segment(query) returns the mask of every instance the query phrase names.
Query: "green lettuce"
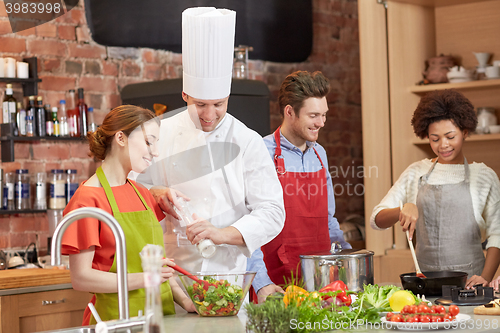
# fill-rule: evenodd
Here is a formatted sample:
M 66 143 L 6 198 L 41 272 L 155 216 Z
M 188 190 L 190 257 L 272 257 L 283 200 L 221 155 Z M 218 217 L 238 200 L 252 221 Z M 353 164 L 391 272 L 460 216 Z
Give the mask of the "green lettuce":
M 376 309 L 381 312 L 392 311 L 390 307 L 389 301 L 390 297 L 397 291 L 402 289 L 401 288 L 393 285 L 380 286 L 376 285 L 366 284 L 364 286 L 364 291 L 358 294 L 358 303 L 363 305 L 363 307 L 368 308 L 372 307 Z

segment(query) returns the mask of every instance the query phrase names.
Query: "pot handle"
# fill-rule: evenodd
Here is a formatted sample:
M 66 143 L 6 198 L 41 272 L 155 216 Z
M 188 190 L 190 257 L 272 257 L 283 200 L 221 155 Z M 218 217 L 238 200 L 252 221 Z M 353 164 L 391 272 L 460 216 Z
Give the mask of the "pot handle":
M 335 266 L 342 267 L 342 263 L 335 259 L 333 260 L 322 259 L 318 262 L 318 266 L 322 267 L 323 266 Z

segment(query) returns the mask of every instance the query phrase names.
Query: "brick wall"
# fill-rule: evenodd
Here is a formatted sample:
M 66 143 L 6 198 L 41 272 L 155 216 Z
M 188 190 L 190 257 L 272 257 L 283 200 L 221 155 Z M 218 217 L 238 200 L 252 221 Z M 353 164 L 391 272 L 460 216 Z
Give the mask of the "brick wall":
M 82 3 L 67 14 L 43 25 L 13 34 L 2 1 L 0 1 L 0 56 L 9 56 L 20 60 L 24 57 L 38 56 L 38 74 L 42 81 L 39 86 L 39 95 L 43 96 L 44 102 L 56 107 L 59 100 L 64 98 L 67 90 L 81 87 L 85 89 L 85 98 L 87 105 L 94 107 L 96 122 L 100 124 L 106 113 L 121 103 L 119 92 L 125 86 L 132 83 L 179 77 L 182 73 L 181 55 L 166 51 L 141 48 L 122 48 L 101 46 L 92 40 L 86 21 Z M 351 213 L 363 214 L 362 180 L 358 168 L 362 166 L 361 120 L 357 2 L 350 0 L 313 0 L 314 30 L 313 52 L 306 62 L 283 64 L 252 60 L 249 65 L 250 78 L 265 81 L 272 92 L 271 109 L 271 123 L 273 131 L 281 122 L 277 104 L 277 95 L 280 83 L 286 75 L 296 70 L 322 71 L 331 81 L 332 90 L 328 97 L 330 110 L 325 128 L 320 131 L 319 141 L 326 149 L 335 186 L 338 220 L 342 221 Z M 82 180 L 87 178 L 94 172 L 96 165 L 87 155 L 87 146 L 83 143 L 59 143 L 44 142 L 35 144 L 15 143 L 16 162 L 2 164 L 5 173 L 20 168 L 27 168 L 32 172 L 49 171 L 53 168 L 76 168 Z M 45 214 L 20 214 L 16 215 L 0 215 L 0 248 L 19 248 L 27 246 L 38 234 L 40 247 L 45 250 L 48 233 L 48 222 Z M 14 85 L 14 95 L 19 101 L 22 97 L 21 85 Z M 0 98 L 4 99 L 5 83 L 0 83 Z

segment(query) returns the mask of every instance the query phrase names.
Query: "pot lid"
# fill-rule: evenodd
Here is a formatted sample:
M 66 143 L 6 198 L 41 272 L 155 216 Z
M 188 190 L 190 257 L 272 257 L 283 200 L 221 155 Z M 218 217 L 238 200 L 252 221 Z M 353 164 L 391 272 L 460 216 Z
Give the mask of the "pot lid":
M 302 259 L 338 259 L 355 258 L 362 257 L 373 256 L 374 252 L 368 250 L 362 249 L 343 249 L 333 253 L 329 251 L 322 251 L 305 254 L 298 256 Z

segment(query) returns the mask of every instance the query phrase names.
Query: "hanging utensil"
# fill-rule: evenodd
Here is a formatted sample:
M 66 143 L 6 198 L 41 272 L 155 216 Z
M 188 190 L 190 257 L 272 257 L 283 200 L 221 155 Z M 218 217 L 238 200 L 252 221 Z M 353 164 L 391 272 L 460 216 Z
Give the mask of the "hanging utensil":
M 409 230 L 407 230 L 406 233 L 407 238 L 414 263 L 416 270 L 416 277 L 425 278 L 427 277 L 421 272 L 421 271 L 419 267 L 414 248 L 412 241 L 410 239 Z M 400 202 L 400 210 L 401 212 L 403 208 L 403 204 L 401 200 Z

